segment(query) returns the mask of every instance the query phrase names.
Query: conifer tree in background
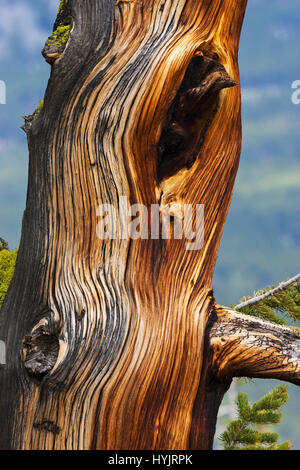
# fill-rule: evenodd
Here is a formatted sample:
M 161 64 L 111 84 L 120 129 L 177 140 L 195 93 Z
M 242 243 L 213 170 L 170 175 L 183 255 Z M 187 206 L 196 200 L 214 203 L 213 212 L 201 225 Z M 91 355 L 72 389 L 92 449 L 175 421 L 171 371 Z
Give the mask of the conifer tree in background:
M 3 302 L 10 283 L 13 276 L 16 260 L 17 255 L 17 251 L 9 251 L 8 245 L 4 239 L 0 238 L 0 308 Z

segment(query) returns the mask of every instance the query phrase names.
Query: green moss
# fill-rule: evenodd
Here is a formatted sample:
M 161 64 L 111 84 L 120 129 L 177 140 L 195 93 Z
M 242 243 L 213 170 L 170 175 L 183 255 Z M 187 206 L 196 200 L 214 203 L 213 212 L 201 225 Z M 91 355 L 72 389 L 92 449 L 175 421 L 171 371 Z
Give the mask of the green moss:
M 0 251 L 0 308 L 3 302 L 14 272 L 16 261 L 17 255 L 17 251 L 9 251 L 5 249 Z
M 62 13 L 65 6 L 67 5 L 68 1 L 69 0 L 61 0 L 60 3 L 58 10 L 58 14 Z
M 58 26 L 49 38 L 46 44 L 49 46 L 63 46 L 67 41 L 69 37 L 70 31 L 70 25 L 61 25 L 63 26 Z
M 33 114 L 34 118 L 38 117 L 37 116 L 40 112 L 44 105 L 44 100 L 41 100 Z
M 48 39 L 45 46 L 49 51 L 54 52 L 59 52 L 64 49 L 69 37 L 71 27 L 69 23 L 70 23 L 69 13 L 67 8 L 69 0 L 61 0 L 59 6 L 56 20 L 54 26 L 54 30 L 51 35 Z

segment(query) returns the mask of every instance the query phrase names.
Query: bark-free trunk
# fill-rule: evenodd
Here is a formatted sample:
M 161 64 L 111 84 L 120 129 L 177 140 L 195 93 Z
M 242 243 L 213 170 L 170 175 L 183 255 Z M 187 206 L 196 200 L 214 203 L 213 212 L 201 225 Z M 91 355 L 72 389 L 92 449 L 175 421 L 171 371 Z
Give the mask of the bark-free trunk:
M 265 324 L 263 332 L 269 339 L 265 344 L 249 331 L 257 326 L 216 305 L 212 291 L 212 279 L 219 243 L 230 202 L 239 159 L 241 139 L 240 94 L 237 59 L 239 37 L 247 0 L 64 0 L 61 5 L 53 34 L 42 52 L 52 69 L 42 111 L 24 120 L 30 149 L 28 195 L 16 272 L 1 313 L 1 338 L 7 342 L 7 365 L 1 369 L 0 448 L 27 449 L 204 449 L 211 448 L 219 404 L 234 375 L 264 376 L 264 369 L 246 362 L 248 349 L 252 359 L 276 340 L 273 325 Z M 110 203 L 117 208 L 121 197 L 127 197 L 130 204 L 159 205 L 162 212 L 174 212 L 173 225 L 178 219 L 178 208 L 186 204 L 203 204 L 205 209 L 204 244 L 201 250 L 186 250 L 186 239 L 101 239 L 97 237 L 98 205 Z M 277 342 L 277 377 L 283 369 L 284 378 L 297 382 L 298 370 L 294 363 L 300 335 L 281 329 L 294 346 L 281 352 Z M 232 345 L 241 351 L 240 360 L 231 350 Z

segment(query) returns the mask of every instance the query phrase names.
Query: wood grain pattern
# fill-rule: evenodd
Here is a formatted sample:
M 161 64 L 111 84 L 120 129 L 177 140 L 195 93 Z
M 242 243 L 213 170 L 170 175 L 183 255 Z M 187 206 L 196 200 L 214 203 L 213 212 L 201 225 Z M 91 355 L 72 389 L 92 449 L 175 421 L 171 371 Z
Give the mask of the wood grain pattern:
M 288 327 L 284 327 L 258 318 L 238 313 L 234 310 L 217 308 L 217 319 L 210 332 L 211 339 L 210 343 L 213 354 L 213 367 L 219 380 L 228 380 L 233 377 L 276 378 L 300 385 L 300 333 Z
M 51 59 L 52 68 L 43 109 L 27 128 L 30 155 L 27 203 L 23 221 L 22 238 L 15 275 L 1 314 L 1 337 L 7 339 L 9 361 L 1 376 L 0 411 L 3 421 L 0 437 L 0 448 L 29 449 L 180 449 L 209 448 L 212 444 L 218 405 L 228 384 L 217 384 L 212 379 L 207 341 L 209 321 L 214 310 L 212 278 L 220 240 L 231 198 L 241 147 L 240 91 L 237 60 L 239 36 L 247 0 L 134 0 L 128 1 L 98 0 L 90 1 L 68 0 L 71 30 L 65 49 Z M 131 203 L 150 204 L 205 204 L 205 242 L 201 251 L 186 251 L 185 240 L 99 240 L 96 235 L 98 205 L 104 203 L 117 204 L 120 196 L 127 196 Z M 44 346 L 44 335 L 57 338 L 60 348 L 52 347 L 56 361 L 50 372 L 43 358 L 43 373 L 38 373 L 37 356 L 32 356 L 32 338 Z M 172 142 L 176 137 L 181 148 L 178 156 L 172 149 Z M 36 350 L 44 358 L 46 349 Z

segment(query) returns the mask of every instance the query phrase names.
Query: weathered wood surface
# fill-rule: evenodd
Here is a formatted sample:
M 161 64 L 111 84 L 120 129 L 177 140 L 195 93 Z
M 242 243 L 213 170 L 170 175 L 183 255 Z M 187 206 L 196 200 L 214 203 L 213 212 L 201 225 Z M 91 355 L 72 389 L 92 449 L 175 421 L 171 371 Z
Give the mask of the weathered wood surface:
M 210 333 L 210 344 L 213 355 L 212 368 L 214 368 L 216 377 L 221 381 L 228 380 L 233 377 L 276 378 L 300 385 L 300 333 L 290 328 L 239 313 L 233 310 L 219 307 L 216 310 L 217 316 Z
M 27 205 L 23 220 L 22 237 L 15 275 L 1 314 L 1 338 L 6 338 L 8 365 L 0 371 L 1 389 L 0 410 L 2 423 L 0 434 L 0 448 L 34 449 L 190 449 L 211 447 L 219 403 L 230 382 L 230 374 L 222 381 L 213 367 L 213 353 L 209 343 L 209 332 L 215 320 L 215 303 L 212 291 L 212 278 L 220 240 L 231 198 L 241 147 L 240 89 L 237 59 L 240 32 L 247 0 L 98 0 L 88 1 L 70 0 L 61 11 L 55 24 L 71 25 L 70 37 L 64 47 L 47 43 L 43 52 L 52 69 L 43 108 L 35 119 L 27 119 L 25 124 L 30 152 Z M 131 203 L 168 205 L 205 204 L 205 242 L 201 251 L 186 251 L 186 240 L 99 240 L 96 234 L 98 205 L 102 203 L 118 204 L 119 196 L 127 196 Z

